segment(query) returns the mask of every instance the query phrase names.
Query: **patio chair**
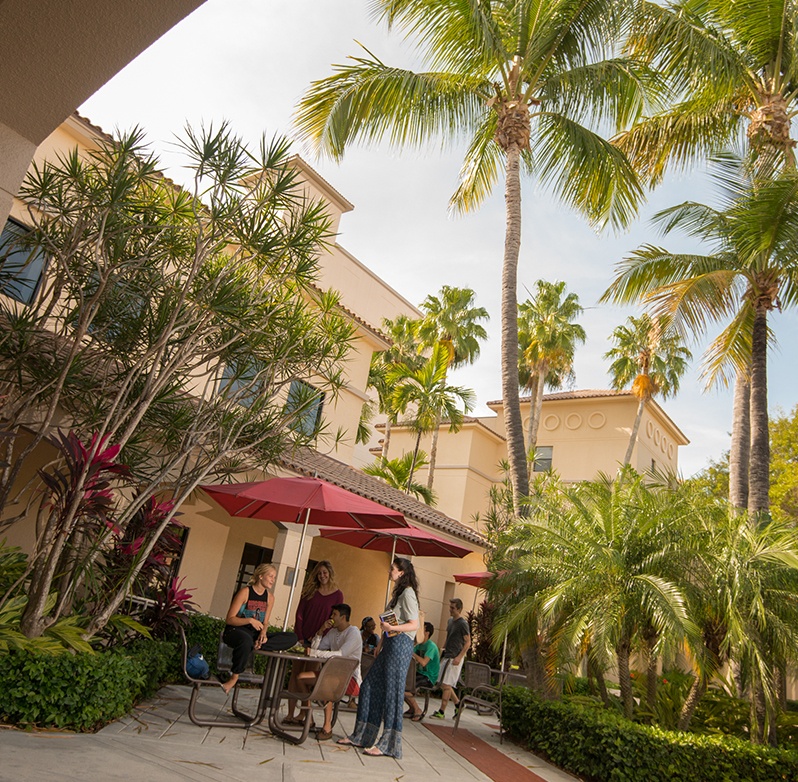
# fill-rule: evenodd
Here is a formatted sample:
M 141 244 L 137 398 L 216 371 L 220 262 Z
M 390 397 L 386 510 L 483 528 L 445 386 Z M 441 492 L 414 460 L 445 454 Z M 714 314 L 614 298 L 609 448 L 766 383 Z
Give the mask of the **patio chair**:
M 279 718 L 280 701 L 288 699 L 292 700 L 325 703 L 330 702 L 334 704 L 331 724 L 336 724 L 340 702 L 359 663 L 357 659 L 347 657 L 335 656 L 326 659 L 321 666 L 311 693 L 291 691 L 285 688 L 278 693 L 276 702 L 270 713 L 270 730 L 293 744 L 302 744 L 307 738 L 313 723 L 312 707 L 304 709 L 304 720 L 301 726 L 294 726 L 283 723 Z M 293 733 L 298 730 L 299 736 Z
M 479 715 L 495 713 L 499 720 L 499 727 L 500 743 L 503 743 L 503 734 L 501 720 L 502 696 L 502 683 L 497 688 L 491 684 L 491 668 L 487 665 L 470 661 L 465 663 L 463 676 L 465 685 L 469 692 L 461 697 L 459 708 L 457 709 L 452 734 L 458 729 L 461 715 L 464 709 L 473 705 Z
M 416 676 L 418 669 L 416 661 L 411 659 L 411 661 L 406 679 L 405 690 L 415 697 L 417 701 L 423 696 L 424 703 L 422 708 L 421 719 L 425 717 L 428 711 L 429 707 L 430 696 L 434 688 L 434 685 L 416 687 Z
M 239 711 L 237 704 L 239 691 L 238 683 L 245 681 L 252 683 L 262 683 L 263 677 L 258 677 L 254 673 L 246 675 L 246 679 L 240 678 L 233 690 L 232 710 L 234 714 L 239 715 L 240 719 L 232 720 L 217 719 L 211 720 L 198 717 L 196 713 L 196 706 L 202 687 L 222 687 L 222 683 L 217 677 L 212 676 L 207 679 L 198 679 L 191 676 L 187 670 L 188 645 L 184 629 L 180 625 L 179 630 L 182 646 L 182 669 L 184 675 L 192 687 L 187 714 L 193 724 L 203 727 L 248 727 L 247 715 Z

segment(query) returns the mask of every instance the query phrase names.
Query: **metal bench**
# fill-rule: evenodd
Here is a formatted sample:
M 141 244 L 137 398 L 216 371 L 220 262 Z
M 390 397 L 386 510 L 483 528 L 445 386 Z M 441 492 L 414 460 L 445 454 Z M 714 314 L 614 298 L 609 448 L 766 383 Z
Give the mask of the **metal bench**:
M 452 734 L 458 729 L 461 715 L 464 709 L 472 705 L 480 716 L 495 712 L 499 720 L 499 727 L 500 743 L 503 743 L 503 734 L 501 720 L 502 696 L 502 682 L 497 688 L 491 684 L 491 670 L 488 665 L 469 661 L 465 663 L 463 674 L 464 686 L 469 692 L 461 697 L 459 708 L 457 709 Z

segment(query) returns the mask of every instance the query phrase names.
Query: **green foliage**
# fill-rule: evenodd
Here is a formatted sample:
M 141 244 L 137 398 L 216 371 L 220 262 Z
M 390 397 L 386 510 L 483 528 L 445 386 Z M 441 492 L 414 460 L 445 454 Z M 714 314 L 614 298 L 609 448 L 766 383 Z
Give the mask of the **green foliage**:
M 174 643 L 144 641 L 126 649 L 111 650 L 96 654 L 82 653 L 53 655 L 36 651 L 13 651 L 0 655 L 4 684 L 0 691 L 0 715 L 4 721 L 20 725 L 48 726 L 86 731 L 95 729 L 127 713 L 138 700 L 153 693 L 164 680 L 177 651 Z
M 798 753 L 759 746 L 728 737 L 704 736 L 673 732 L 629 722 L 616 713 L 607 710 L 563 702 L 544 701 L 524 688 L 508 687 L 504 690 L 502 719 L 505 729 L 531 750 L 579 777 L 597 782 L 781 782 L 798 778 Z
M 423 484 L 413 479 L 413 473 L 428 464 L 427 455 L 423 450 L 419 450 L 414 456 L 413 452 L 403 453 L 401 457 L 391 459 L 379 458 L 372 463 L 361 468 L 365 474 L 380 478 L 395 489 L 406 492 L 429 505 L 435 505 L 436 497 L 435 492 Z
M 793 521 L 798 521 L 798 405 L 788 414 L 778 413 L 770 419 L 769 426 L 771 453 L 771 482 L 770 493 L 772 512 Z

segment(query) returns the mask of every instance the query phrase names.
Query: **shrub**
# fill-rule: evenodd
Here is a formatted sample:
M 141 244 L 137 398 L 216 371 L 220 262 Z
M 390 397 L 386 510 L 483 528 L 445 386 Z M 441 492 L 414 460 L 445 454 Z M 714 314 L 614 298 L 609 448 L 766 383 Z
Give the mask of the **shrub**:
M 53 655 L 32 651 L 12 651 L 0 657 L 5 685 L 0 690 L 0 717 L 7 722 L 23 725 L 50 726 L 85 731 L 92 730 L 127 713 L 138 700 L 153 693 L 163 680 L 177 651 L 173 642 L 139 641 L 130 647 L 95 653 L 81 653 Z
M 659 728 L 633 723 L 612 712 L 564 702 L 543 701 L 524 688 L 508 687 L 504 691 L 502 720 L 507 731 L 518 738 L 531 750 L 545 757 L 560 767 L 593 782 L 781 782 L 798 779 L 798 753 L 758 746 L 730 737 L 705 736 L 665 731 Z

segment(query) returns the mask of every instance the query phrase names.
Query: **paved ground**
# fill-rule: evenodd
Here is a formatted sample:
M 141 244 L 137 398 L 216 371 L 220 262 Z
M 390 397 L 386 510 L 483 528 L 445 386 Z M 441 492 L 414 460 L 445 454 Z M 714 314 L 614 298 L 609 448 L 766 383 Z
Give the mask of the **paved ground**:
M 78 735 L 51 731 L 25 732 L 8 729 L 0 730 L 0 778 L 3 782 L 123 780 L 154 782 L 189 780 L 220 782 L 249 782 L 253 779 L 286 782 L 375 782 L 401 780 L 405 782 L 430 782 L 437 779 L 461 782 L 486 782 L 490 779 L 456 751 L 447 746 L 421 724 L 407 721 L 403 727 L 404 757 L 398 761 L 391 758 L 371 758 L 354 749 L 337 746 L 333 741 L 320 743 L 311 738 L 298 747 L 273 738 L 265 729 L 201 728 L 191 724 L 186 715 L 189 687 L 168 685 L 154 699 L 94 735 Z M 574 778 L 507 742 L 500 746 L 495 718 L 466 711 L 459 725 L 548 782 L 574 782 Z M 221 691 L 203 691 L 201 703 L 220 713 L 226 711 L 226 701 Z M 354 712 L 342 710 L 334 740 L 354 725 Z M 255 696 L 247 691 L 240 697 L 242 708 Z M 451 718 L 435 724 L 452 727 Z M 518 775 L 508 775 L 506 782 L 517 782 Z

